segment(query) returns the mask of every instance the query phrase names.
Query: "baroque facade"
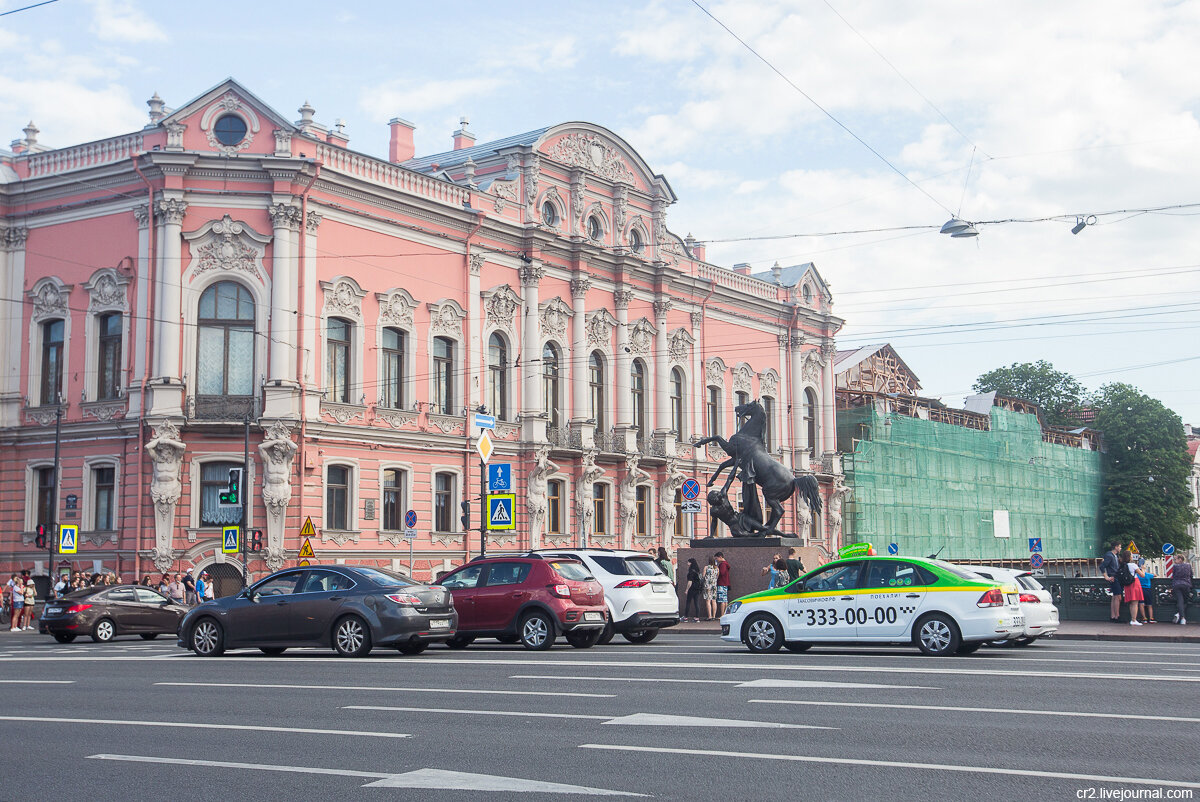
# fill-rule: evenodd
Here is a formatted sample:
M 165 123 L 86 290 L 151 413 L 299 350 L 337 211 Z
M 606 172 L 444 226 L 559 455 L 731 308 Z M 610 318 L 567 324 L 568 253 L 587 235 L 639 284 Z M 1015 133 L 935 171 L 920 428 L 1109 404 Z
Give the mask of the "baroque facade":
M 667 181 L 616 135 L 592 123 L 565 123 L 478 146 L 464 124 L 447 153 L 415 158 L 412 124 L 394 118 L 387 160 L 352 151 L 342 128 L 321 126 L 306 103 L 292 123 L 231 79 L 172 111 L 155 95 L 145 129 L 74 147 L 47 149 L 30 132 L 0 157 L 0 324 L 7 346 L 0 357 L 0 570 L 58 566 L 117 571 L 129 579 L 151 571 L 205 568 L 241 580 L 240 556 L 220 552 L 221 526 L 239 523 L 242 509 L 219 501 L 232 469 L 246 468 L 247 529 L 262 529 L 264 545 L 247 566 L 252 574 L 296 563 L 304 521 L 312 518 L 316 560 L 364 561 L 409 571 L 404 512 L 417 513 L 412 574 L 425 579 L 478 553 L 479 535 L 460 524 L 460 502 L 472 502 L 472 526 L 478 526 L 480 475 L 474 411 L 496 415 L 494 460 L 513 464 L 517 528 L 489 533 L 489 551 L 582 543 L 623 547 L 676 546 L 708 517 L 680 515 L 679 487 L 688 476 L 705 477 L 725 455 L 690 447 L 695 438 L 734 431 L 733 405 L 759 397 L 769 413 L 768 449 L 797 473 L 814 472 L 827 492 L 837 480 L 832 363 L 839 321 L 815 267 L 792 283 L 710 265 L 701 244 L 667 229 L 667 209 L 677 198 Z M 51 556 L 34 545 L 37 526 L 79 524 L 79 554 Z M 837 547 L 827 521 L 807 519 L 792 500 L 783 523 L 811 543 Z

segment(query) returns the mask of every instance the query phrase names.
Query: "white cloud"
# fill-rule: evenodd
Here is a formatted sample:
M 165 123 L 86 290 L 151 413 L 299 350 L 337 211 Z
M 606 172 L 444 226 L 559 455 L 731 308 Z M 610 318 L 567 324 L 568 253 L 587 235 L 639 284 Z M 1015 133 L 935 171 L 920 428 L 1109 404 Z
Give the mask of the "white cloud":
M 94 34 L 102 41 L 124 43 L 161 42 L 168 40 L 165 32 L 147 15 L 130 0 L 88 0 L 93 7 L 94 14 L 91 28 Z
M 385 120 L 397 115 L 410 120 L 414 116 L 448 108 L 453 110 L 459 107 L 467 100 L 496 90 L 503 86 L 504 81 L 498 78 L 466 78 L 429 81 L 392 81 L 363 89 L 360 95 L 360 105 L 374 120 Z

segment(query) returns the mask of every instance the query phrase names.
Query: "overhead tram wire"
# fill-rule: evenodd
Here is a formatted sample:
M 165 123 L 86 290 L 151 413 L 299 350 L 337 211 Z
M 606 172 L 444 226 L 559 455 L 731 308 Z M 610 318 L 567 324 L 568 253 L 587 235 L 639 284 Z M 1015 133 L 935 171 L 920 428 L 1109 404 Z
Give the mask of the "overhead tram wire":
M 43 0 L 43 1 L 8 11 L 0 12 L 0 17 L 6 16 L 24 11 L 58 2 L 58 0 Z

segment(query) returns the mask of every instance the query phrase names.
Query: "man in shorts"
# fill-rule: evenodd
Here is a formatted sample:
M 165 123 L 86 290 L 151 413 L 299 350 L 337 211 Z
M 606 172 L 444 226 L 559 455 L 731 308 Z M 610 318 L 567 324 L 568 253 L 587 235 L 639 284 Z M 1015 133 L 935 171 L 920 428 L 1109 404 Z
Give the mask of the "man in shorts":
M 1110 604 L 1110 622 L 1119 622 L 1120 608 L 1123 600 L 1124 588 L 1117 579 L 1117 572 L 1120 566 L 1119 553 L 1121 549 L 1121 542 L 1113 543 L 1109 552 L 1105 553 L 1101 564 L 1101 568 L 1105 576 L 1109 579 L 1112 597 Z
M 717 552 L 715 556 L 717 560 L 717 579 L 716 590 L 717 618 L 720 619 L 723 615 L 729 600 L 730 572 L 730 568 L 722 552 Z

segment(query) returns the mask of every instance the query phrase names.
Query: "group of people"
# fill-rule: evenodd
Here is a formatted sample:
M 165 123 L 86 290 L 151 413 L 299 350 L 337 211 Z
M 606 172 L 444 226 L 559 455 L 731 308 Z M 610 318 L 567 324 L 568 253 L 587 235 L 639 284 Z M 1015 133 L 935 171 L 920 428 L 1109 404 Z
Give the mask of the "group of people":
M 1143 557 L 1134 559 L 1134 555 L 1118 542 L 1112 544 L 1111 548 L 1104 556 L 1101 563 L 1102 570 L 1111 583 L 1110 622 L 1119 623 L 1120 609 L 1122 603 L 1129 604 L 1130 626 L 1140 626 L 1146 623 L 1157 623 L 1154 610 L 1154 596 L 1152 582 L 1155 576 Z M 1173 567 L 1171 591 L 1177 608 L 1171 623 L 1186 624 L 1186 606 L 1192 592 L 1193 574 L 1191 563 L 1181 561 Z
M 717 620 L 723 615 L 729 599 L 730 568 L 722 552 L 717 552 L 708 559 L 706 566 L 701 568 L 695 558 L 689 558 L 687 575 L 686 598 L 683 621 Z M 702 600 L 704 616 L 700 617 Z
M 33 621 L 36 604 L 36 589 L 33 581 L 27 570 L 19 574 L 13 574 L 6 584 L 4 589 L 3 604 L 4 610 L 9 620 L 11 632 L 33 630 Z
M 184 605 L 192 605 L 215 599 L 215 588 L 207 571 L 203 571 L 194 579 L 190 570 L 183 573 L 163 573 L 156 584 L 150 575 L 144 576 L 141 584 L 155 589 L 174 603 Z

